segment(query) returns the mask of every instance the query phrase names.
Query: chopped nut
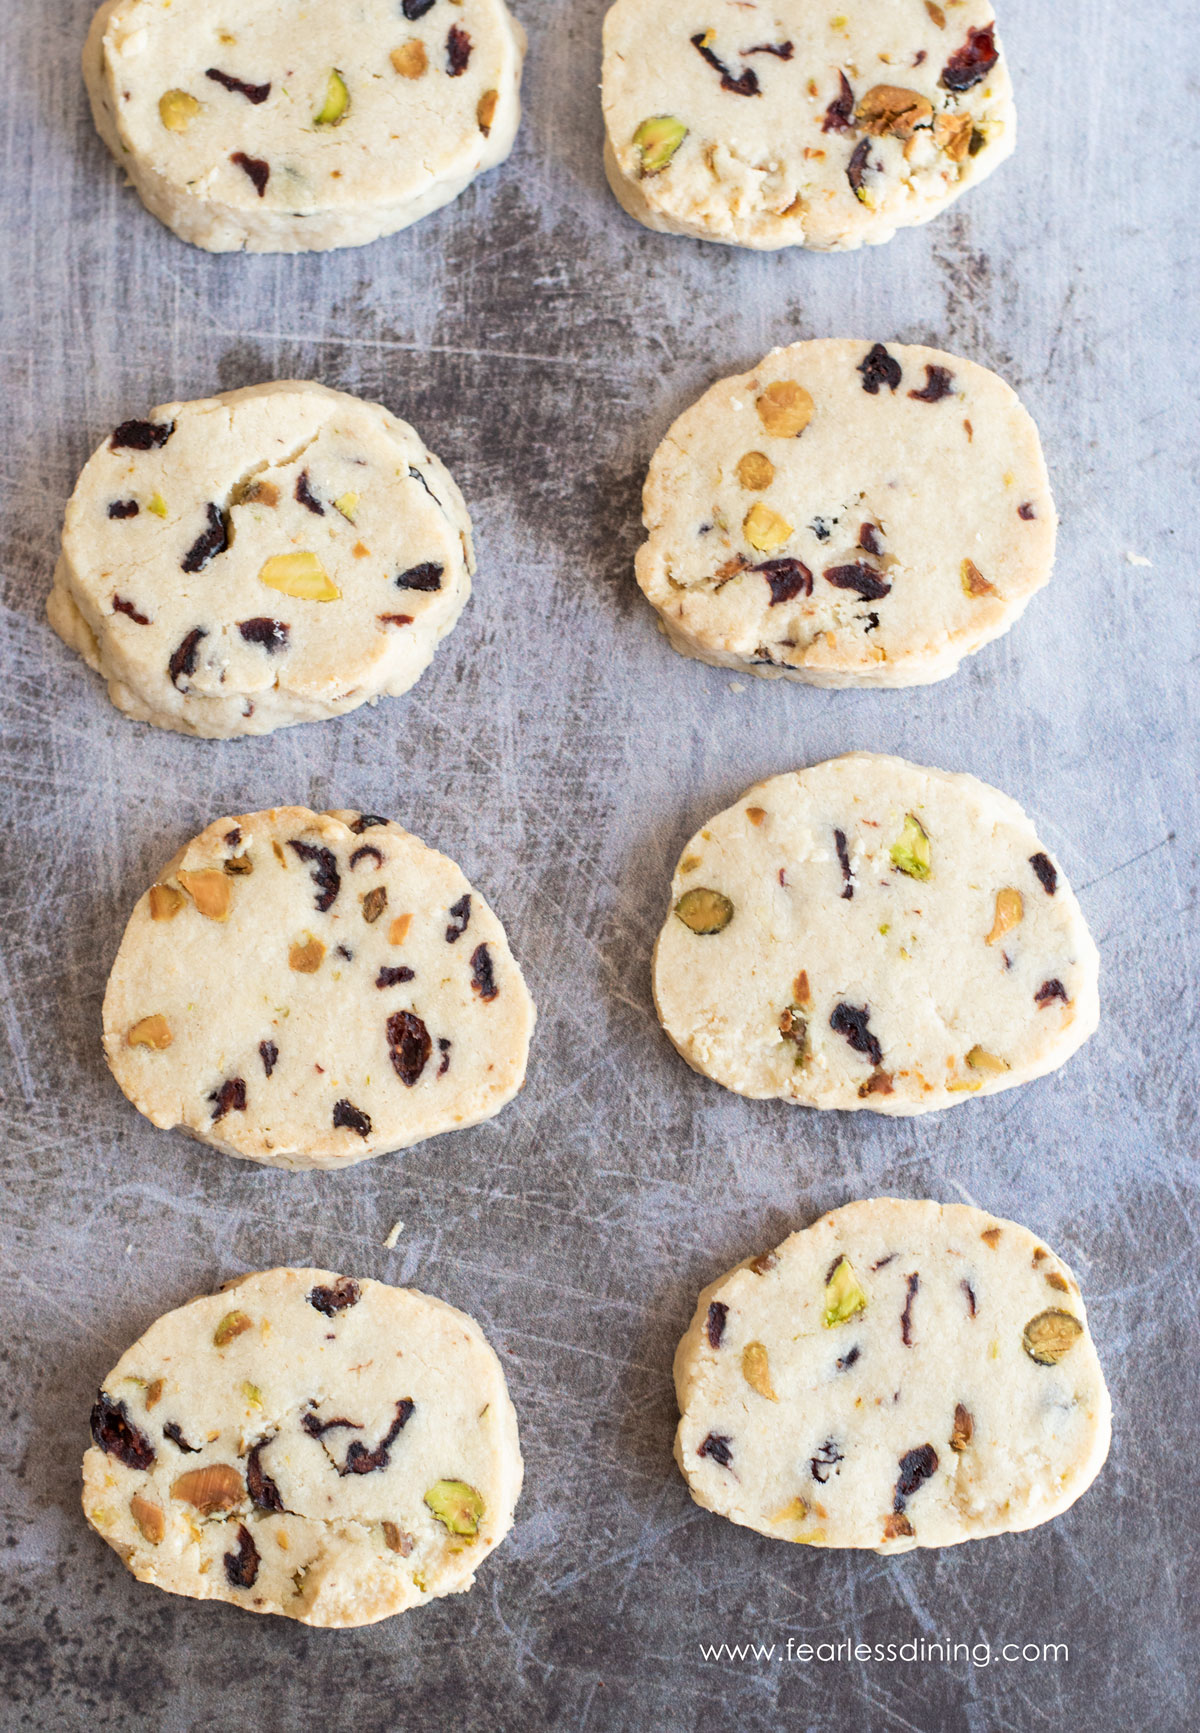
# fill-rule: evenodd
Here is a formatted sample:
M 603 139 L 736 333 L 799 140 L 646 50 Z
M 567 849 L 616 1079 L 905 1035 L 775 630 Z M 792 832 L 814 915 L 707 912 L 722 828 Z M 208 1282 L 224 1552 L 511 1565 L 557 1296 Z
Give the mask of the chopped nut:
M 1021 893 L 1014 888 L 1006 887 L 996 892 L 993 926 L 985 941 L 990 946 L 995 944 L 1008 932 L 1022 921 L 1024 909 Z
M 734 907 L 731 901 L 721 893 L 708 888 L 696 887 L 684 893 L 676 903 L 674 912 L 688 929 L 699 936 L 714 935 L 724 930 L 734 917 Z
M 865 1099 L 875 1094 L 890 1095 L 894 1093 L 894 1075 L 877 1067 L 871 1075 L 858 1089 L 858 1095 L 860 1099 Z
M 164 884 L 155 884 L 149 891 L 149 907 L 151 919 L 155 921 L 163 921 L 173 919 L 184 906 L 186 899 L 182 892 L 171 886 Z
M 333 502 L 335 510 L 351 523 L 355 523 L 355 514 L 361 497 L 358 493 L 350 491 L 338 496 Z
M 660 173 L 667 167 L 688 134 L 688 129 L 683 122 L 672 116 L 663 115 L 646 119 L 638 127 L 633 136 L 633 143 L 641 152 L 641 175 L 646 178 Z
M 129 1047 L 145 1046 L 157 1051 L 163 1051 L 172 1044 L 173 1036 L 165 1015 L 158 1013 L 142 1018 L 129 1028 L 126 1039 Z
M 806 1500 L 801 1497 L 797 1496 L 778 1512 L 769 1519 L 774 1523 L 787 1522 L 797 1522 L 805 1520 L 810 1513 L 810 1509 Z
M 252 1327 L 252 1320 L 244 1311 L 236 1310 L 225 1314 L 219 1322 L 213 1337 L 214 1347 L 223 1348 Z
M 388 931 L 388 943 L 393 946 L 400 946 L 405 942 L 413 920 L 413 916 L 410 912 L 394 917 L 390 923 Z
M 757 806 L 746 807 L 746 816 L 749 822 L 757 828 L 761 827 L 767 815 L 765 809 Z
M 756 1392 L 771 1401 L 779 1400 L 771 1383 L 766 1346 L 760 1342 L 751 1342 L 744 1347 L 742 1358 L 742 1369 L 745 1380 Z
M 933 130 L 934 142 L 952 162 L 959 163 L 965 160 L 968 154 L 972 135 L 973 123 L 969 113 L 957 114 L 946 112 L 935 117 Z
M 350 98 L 348 89 L 343 76 L 337 69 L 332 69 L 329 74 L 324 101 L 320 109 L 313 117 L 313 124 L 319 126 L 336 126 L 346 118 L 350 107 Z
M 796 381 L 784 379 L 770 383 L 757 400 L 756 408 L 764 430 L 772 436 L 790 438 L 799 436 L 810 422 L 814 411 L 814 404 L 810 393 Z
M 259 573 L 259 580 L 268 587 L 295 598 L 327 603 L 339 599 L 341 594 L 314 553 L 305 551 L 291 554 L 276 555 L 266 561 Z
M 1002 1236 L 1002 1232 L 1001 1228 L 994 1226 L 982 1231 L 980 1236 L 993 1250 L 997 1246 Z
M 763 491 L 771 484 L 775 474 L 775 466 L 766 455 L 757 451 L 752 451 L 743 455 L 736 467 L 736 474 L 741 485 L 749 491 Z
M 809 1055 L 808 1020 L 796 1006 L 786 1007 L 779 1018 L 779 1030 L 784 1040 L 792 1043 L 796 1049 L 795 1065 L 800 1067 Z
M 191 898 L 198 913 L 207 918 L 222 922 L 228 919 L 232 900 L 232 887 L 223 870 L 205 869 L 196 871 L 180 871 L 177 875 L 180 886 Z
M 1055 1365 L 1074 1347 L 1083 1333 L 1083 1325 L 1074 1315 L 1059 1309 L 1053 1308 L 1042 1312 L 1029 1321 L 1024 1328 L 1022 1342 L 1025 1352 L 1038 1364 Z
M 168 514 L 168 508 L 160 493 L 156 491 L 147 505 L 147 511 L 165 520 Z
M 1046 1272 L 1045 1277 L 1047 1284 L 1057 1291 L 1066 1293 L 1071 1291 L 1069 1282 L 1057 1271 Z
M 961 1403 L 955 1407 L 953 1430 L 949 1441 L 951 1449 L 957 1453 L 961 1453 L 971 1444 L 973 1437 L 973 1418 L 968 1409 Z
M 204 1516 L 231 1509 L 246 1497 L 245 1487 L 241 1477 L 231 1465 L 213 1464 L 186 1472 L 172 1483 L 171 1498 L 190 1504 Z
M 961 570 L 961 583 L 964 594 L 976 598 L 989 595 L 997 595 L 998 591 L 982 574 L 969 558 L 962 561 Z
M 477 124 L 485 136 L 489 135 L 495 119 L 499 101 L 499 91 L 492 89 L 483 93 L 478 103 L 476 112 Z
M 153 1545 L 159 1545 L 165 1536 L 166 1526 L 165 1513 L 161 1506 L 137 1492 L 130 1500 L 130 1512 L 143 1538 Z
M 758 551 L 769 552 L 784 544 L 793 532 L 793 526 L 771 508 L 759 501 L 752 506 L 744 518 L 743 531 L 748 541 Z
M 160 119 L 165 128 L 176 133 L 185 133 L 202 106 L 196 98 L 182 89 L 171 89 L 164 93 L 159 102 Z
M 892 1512 L 885 1517 L 883 1527 L 883 1540 L 890 1540 L 913 1536 L 915 1531 L 911 1522 L 902 1512 Z
M 905 818 L 902 836 L 890 849 L 890 858 L 897 869 L 908 876 L 923 881 L 930 879 L 932 863 L 930 839 L 915 815 L 908 813 Z
M 970 1068 L 992 1074 L 998 1075 L 1010 1070 L 1011 1066 L 1009 1062 L 985 1050 L 979 1045 L 974 1045 L 966 1055 L 966 1063 Z
M 431 1511 L 434 1517 L 452 1533 L 473 1536 L 477 1533 L 485 1508 L 481 1495 L 467 1483 L 457 1480 L 440 1480 L 425 1493 L 423 1501 Z
M 390 61 L 395 71 L 401 76 L 410 80 L 419 79 L 428 69 L 428 56 L 424 43 L 417 39 L 412 39 L 390 53 Z
M 366 923 L 372 924 L 379 919 L 387 905 L 387 891 L 385 886 L 378 886 L 360 896 L 363 918 Z
M 930 18 L 940 29 L 944 29 L 946 25 L 945 14 L 942 7 L 933 0 L 925 0 L 925 8 Z
M 868 1298 L 847 1257 L 840 1256 L 827 1275 L 824 1293 L 823 1328 L 830 1329 L 845 1323 L 868 1306 Z
M 289 966 L 293 971 L 309 974 L 314 974 L 319 970 L 327 949 L 323 943 L 310 934 L 306 934 L 304 940 L 291 945 L 288 956 Z
M 163 1378 L 157 1378 L 148 1385 L 145 1394 L 145 1405 L 148 1411 L 157 1405 L 162 1396 L 164 1388 L 164 1382 Z
M 392 1551 L 407 1558 L 412 1552 L 415 1544 L 414 1536 L 400 1529 L 395 1523 L 385 1520 L 381 1524 L 386 1546 Z
M 772 1249 L 757 1256 L 750 1260 L 748 1266 L 752 1272 L 758 1275 L 764 1275 L 778 1264 L 778 1254 Z
M 859 101 L 855 114 L 856 125 L 865 132 L 878 137 L 889 135 L 905 140 L 911 138 L 917 127 L 925 124 L 932 118 L 933 110 L 931 102 L 917 92 L 898 86 L 884 84 L 871 87 Z

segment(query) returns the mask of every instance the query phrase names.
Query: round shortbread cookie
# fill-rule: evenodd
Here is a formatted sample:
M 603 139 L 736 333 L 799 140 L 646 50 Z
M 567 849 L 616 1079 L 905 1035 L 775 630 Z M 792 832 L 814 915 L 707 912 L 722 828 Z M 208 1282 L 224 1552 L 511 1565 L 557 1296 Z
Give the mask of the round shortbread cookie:
M 225 1153 L 281 1167 L 337 1169 L 493 1117 L 523 1084 L 535 1009 L 500 922 L 455 864 L 391 822 L 369 815 L 284 808 L 216 821 L 176 855 L 133 910 L 108 982 L 103 1009 L 104 1051 L 118 1084 L 140 1112 L 161 1128 L 179 1127 Z
M 161 1317 L 122 1357 L 99 1391 L 83 1468 L 85 1516 L 139 1580 L 191 1598 L 221 1600 L 319 1627 L 366 1625 L 473 1585 L 475 1570 L 510 1530 L 523 1474 L 516 1419 L 498 1358 L 471 1317 L 428 1295 L 313 1269 L 278 1269 L 245 1277 Z
M 206 0 L 107 0 L 93 19 L 82 60 L 96 128 L 150 211 L 183 239 L 211 251 L 296 252 L 360 245 L 397 231 L 456 198 L 474 178 L 508 157 L 519 123 L 524 34 L 501 0 L 355 0 L 355 5 L 314 5 L 311 0 L 245 0 L 223 12 Z
M 1093 1033 L 1098 1021 L 1098 956 L 1076 898 L 1018 804 L 974 777 L 918 767 L 895 757 L 856 753 L 755 784 L 736 805 L 717 815 L 687 844 L 672 881 L 672 907 L 656 945 L 653 968 L 655 1001 L 664 1030 L 691 1067 L 740 1094 L 816 1106 L 911 1116 L 1027 1082 L 1061 1065 Z
M 644 491 L 644 522 L 650 535 L 635 558 L 637 579 L 675 649 L 709 663 L 822 686 L 902 686 L 928 683 L 953 674 L 961 658 L 1005 632 L 1050 577 L 1057 520 L 1036 426 L 1008 385 L 984 367 L 927 347 L 818 339 L 774 351 L 752 372 L 720 381 L 674 422 L 652 459 Z
M 470 521 L 459 489 L 413 428 L 380 406 L 312 383 L 279 382 L 155 408 L 148 419 L 123 422 L 86 464 L 65 513 L 62 549 L 47 610 L 53 628 L 106 680 L 113 704 L 139 721 L 208 738 L 267 733 L 278 727 L 344 714 L 380 696 L 403 694 L 419 677 L 466 604 L 475 567 Z
M 627 212 L 652 229 L 760 249 L 797 245 L 839 251 L 890 240 L 899 228 L 928 221 L 1005 160 L 1015 147 L 1015 117 L 1010 80 L 988 0 L 959 0 L 943 9 L 920 0 L 873 0 L 837 11 L 820 0 L 714 0 L 699 9 L 693 0 L 617 0 L 605 20 L 602 98 L 606 130 L 605 163 L 612 190 Z
M 800 1544 L 897 1552 L 1032 1528 L 1061 1514 L 1087 1489 L 1106 1460 L 1110 1439 L 1110 1402 L 1075 1277 L 1027 1229 L 972 1207 L 886 1199 L 849 1203 L 787 1239 L 777 1250 L 747 1261 L 706 1289 L 674 1359 L 680 1416 L 674 1455 L 697 1502 L 741 1525 Z

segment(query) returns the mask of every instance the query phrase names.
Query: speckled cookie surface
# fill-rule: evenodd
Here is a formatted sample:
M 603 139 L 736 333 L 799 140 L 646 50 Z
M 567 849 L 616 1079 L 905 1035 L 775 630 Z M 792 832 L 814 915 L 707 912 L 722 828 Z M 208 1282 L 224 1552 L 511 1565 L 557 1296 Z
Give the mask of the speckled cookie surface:
M 477 175 L 507 158 L 517 130 L 524 33 L 500 0 L 353 0 L 353 4 L 320 4 L 315 0 L 245 0 L 223 11 L 206 0 L 109 0 L 95 16 L 83 54 L 84 73 L 97 129 L 150 211 L 182 238 L 210 251 L 306 251 L 358 245 L 397 231 L 455 198 Z
M 800 1544 L 897 1552 L 1031 1528 L 1061 1514 L 1089 1487 L 1105 1461 L 1110 1439 L 1110 1402 L 1076 1279 L 1066 1265 L 1024 1228 L 968 1206 L 880 1199 L 848 1204 L 787 1239 L 777 1250 L 743 1264 L 706 1289 L 675 1357 L 675 1381 L 681 1416 L 674 1454 L 698 1503 L 740 1524 Z
M 118 426 L 85 466 L 66 510 L 61 555 L 47 609 L 52 626 L 106 681 L 112 702 L 132 717 L 169 729 L 209 737 L 267 733 L 277 727 L 344 714 L 382 695 L 401 695 L 419 678 L 469 598 L 474 563 L 470 521 L 456 483 L 411 427 L 378 405 L 307 382 L 281 382 L 163 406 Z
M 693 1068 L 742 1095 L 821 1107 L 909 1115 L 943 1108 L 1034 1079 L 1064 1063 L 1095 1029 L 1099 1013 L 1097 952 L 1066 878 L 1016 802 L 973 777 L 922 768 L 893 757 L 858 752 L 754 785 L 734 806 L 715 816 L 685 847 L 671 885 L 671 906 L 654 955 L 654 993 L 660 1020 L 674 1045 Z
M 933 682 L 954 672 L 961 658 L 1005 632 L 1050 577 L 1057 519 L 1036 427 L 1009 386 L 986 368 L 931 348 L 846 340 L 816 340 L 773 351 L 753 372 L 719 381 L 674 423 L 652 459 L 643 495 L 647 539 L 636 556 L 637 579 L 675 649 L 710 663 L 822 686 L 901 686 Z
M 335 1169 L 491 1118 L 517 1093 L 524 1079 L 535 1008 L 498 919 L 455 864 L 397 826 L 371 815 L 283 808 L 215 821 L 174 858 L 134 908 L 109 979 L 103 1009 L 105 1055 L 120 1087 L 141 1113 L 162 1128 L 179 1127 L 227 1153 L 280 1167 Z
M 499 1361 L 474 1321 L 436 1298 L 318 1269 L 277 1269 L 245 1278 L 163 1316 L 125 1353 L 104 1382 L 91 1417 L 93 1444 L 84 1457 L 83 1507 L 88 1520 L 140 1580 L 195 1599 L 214 1599 L 319 1626 L 365 1625 L 471 1586 L 478 1566 L 509 1531 L 523 1476 L 516 1421 Z
M 835 251 L 890 240 L 899 228 L 928 221 L 1000 164 L 1015 147 L 1015 114 L 1008 72 L 988 0 L 929 5 L 923 0 L 855 0 L 837 9 L 817 0 L 617 0 L 605 20 L 603 82 L 607 172 L 614 192 L 627 211 L 650 228 L 766 250 L 792 245 Z

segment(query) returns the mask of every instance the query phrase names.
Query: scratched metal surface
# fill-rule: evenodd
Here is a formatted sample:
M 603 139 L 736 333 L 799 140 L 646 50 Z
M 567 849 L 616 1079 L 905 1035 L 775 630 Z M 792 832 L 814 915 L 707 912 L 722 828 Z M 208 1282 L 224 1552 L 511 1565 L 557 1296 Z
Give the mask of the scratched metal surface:
M 511 164 L 413 231 L 363 250 L 310 258 L 212 258 L 187 248 L 145 215 L 92 134 L 76 64 L 89 4 L 8 0 L 3 18 L 3 316 L 4 842 L 4 1685 L 0 1722 L 15 1728 L 570 1728 L 1179 1729 L 1195 1724 L 1196 1038 L 1195 228 L 1182 221 L 1181 189 L 1197 183 L 1195 130 L 1159 124 L 1194 108 L 1190 0 L 1163 0 L 1153 29 L 1120 0 L 1008 1 L 1002 15 L 1023 114 L 1018 157 L 949 216 L 865 255 L 756 257 L 644 233 L 621 215 L 602 182 L 598 102 L 600 0 L 521 0 L 531 39 L 526 124 Z M 656 1030 L 647 970 L 672 862 L 692 829 L 758 777 L 856 747 L 978 773 L 1027 805 L 1079 888 L 1104 958 L 1102 1031 L 1065 1071 L 1025 1089 L 914 1123 L 816 1115 L 736 1099 L 688 1072 Z M 671 1354 L 704 1281 L 829 1207 L 878 1192 L 975 1200 L 1044 1234 L 1080 1272 L 1116 1406 L 1114 1451 L 1098 1487 L 1060 1522 L 1023 1536 L 892 1560 L 782 1548 L 698 1510 L 672 1466 Z M 170 1598 L 135 1582 L 81 1520 L 77 1473 L 95 1384 L 156 1314 L 248 1268 L 310 1261 L 427 1288 L 478 1316 L 503 1355 L 522 1424 L 528 1477 L 515 1532 L 468 1596 L 362 1632 L 331 1634 Z M 527 1090 L 496 1122 L 336 1176 L 295 1177 L 232 1162 L 140 1121 L 107 1076 L 97 1040 L 101 990 L 130 906 L 165 857 L 214 816 L 287 801 L 388 811 L 459 860 L 504 918 L 542 1010 Z M 792 338 L 848 334 L 937 342 L 998 368 L 1021 390 L 1043 429 L 1063 520 L 1058 576 L 1015 629 L 948 683 L 922 692 L 847 694 L 735 681 L 669 651 L 632 583 L 641 474 L 668 421 L 712 380 Z M 420 427 L 463 484 L 482 550 L 476 599 L 414 695 L 350 717 L 253 742 L 199 743 L 129 724 L 43 619 L 62 507 L 80 464 L 109 427 L 159 401 L 281 376 L 311 377 L 382 400 Z M 1067 1664 L 703 1662 L 700 1644 L 787 1641 L 1066 1642 Z

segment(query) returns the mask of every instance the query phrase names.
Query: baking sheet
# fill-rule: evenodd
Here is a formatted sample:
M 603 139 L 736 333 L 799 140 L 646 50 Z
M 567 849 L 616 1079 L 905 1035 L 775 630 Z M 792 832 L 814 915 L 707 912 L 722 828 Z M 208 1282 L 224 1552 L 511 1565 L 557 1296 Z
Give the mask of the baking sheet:
M 1193 5 L 1007 0 L 1001 19 L 1022 110 L 1018 156 L 944 218 L 861 255 L 750 255 L 641 231 L 612 202 L 600 169 L 599 0 L 516 0 L 531 37 L 524 127 L 512 161 L 412 231 L 362 250 L 302 258 L 208 257 L 181 244 L 144 212 L 93 134 L 77 69 L 89 0 L 7 0 L 0 23 L 4 224 L 0 287 L 5 393 L 0 546 L 5 606 L 3 661 L 4 1375 L 4 1727 L 130 1729 L 895 1729 L 1186 1728 L 1196 1723 L 1196 1363 L 1196 228 L 1183 218 L 1196 160 Z M 759 777 L 857 747 L 978 774 L 1024 803 L 1078 888 L 1103 956 L 1101 1031 L 1066 1069 L 1034 1085 L 916 1122 L 815 1114 L 737 1099 L 688 1071 L 656 1028 L 647 967 L 676 854 L 693 829 Z M 977 1202 L 1042 1234 L 1079 1272 L 1115 1401 L 1115 1443 L 1099 1485 L 1061 1521 L 1024 1536 L 887 1560 L 782 1547 L 698 1510 L 671 1464 L 671 1357 L 701 1284 L 830 1206 L 887 1192 Z M 528 1476 L 515 1530 L 468 1595 L 368 1630 L 332 1634 L 171 1598 L 133 1581 L 78 1513 L 79 1462 L 96 1383 L 155 1315 L 249 1268 L 308 1261 L 429 1289 L 475 1315 L 502 1353 L 521 1424 Z M 293 1176 L 231 1161 L 141 1121 L 106 1074 L 97 1037 L 103 985 L 131 904 L 174 848 L 214 817 L 286 801 L 388 812 L 457 860 L 502 916 L 542 1011 L 526 1091 L 497 1121 L 334 1176 Z M 999 369 L 1040 421 L 1063 520 L 1057 577 L 1008 636 L 931 690 L 840 694 L 734 678 L 669 651 L 632 582 L 642 473 L 669 421 L 717 376 L 752 365 L 770 345 L 823 334 L 935 342 Z M 258 741 L 196 742 L 128 723 L 43 620 L 61 513 L 79 466 L 108 428 L 160 401 L 291 375 L 376 397 L 416 424 L 463 485 L 477 528 L 481 572 L 469 612 L 410 697 Z M 963 1642 L 974 1659 L 788 1661 L 792 1643 Z M 1070 1658 L 1001 1662 L 1000 1644 L 1067 1644 Z M 773 1657 L 704 1660 L 700 1644 L 775 1644 Z

